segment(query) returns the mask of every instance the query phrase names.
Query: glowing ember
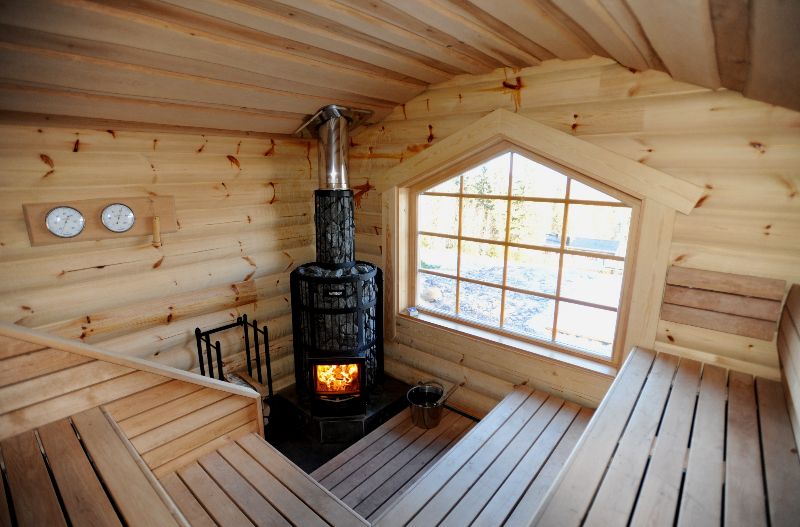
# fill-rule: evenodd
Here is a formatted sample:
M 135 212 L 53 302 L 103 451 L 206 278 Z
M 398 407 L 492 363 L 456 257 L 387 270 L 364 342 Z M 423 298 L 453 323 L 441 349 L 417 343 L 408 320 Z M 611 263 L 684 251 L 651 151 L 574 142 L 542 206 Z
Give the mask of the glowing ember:
M 319 394 L 340 394 L 357 393 L 360 389 L 360 385 L 359 368 L 358 364 L 335 364 L 333 365 L 315 365 L 316 379 L 315 391 Z

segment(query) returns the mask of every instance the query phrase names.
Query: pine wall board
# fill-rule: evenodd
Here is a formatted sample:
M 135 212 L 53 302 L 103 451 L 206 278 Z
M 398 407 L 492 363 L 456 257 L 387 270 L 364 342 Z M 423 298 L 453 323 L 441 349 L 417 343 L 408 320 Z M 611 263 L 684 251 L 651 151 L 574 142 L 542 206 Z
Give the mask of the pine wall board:
M 312 190 L 316 187 L 316 146 L 309 141 L 242 136 L 228 136 L 5 124 L 0 129 L 0 319 L 95 344 L 117 352 L 191 370 L 197 367 L 193 328 L 211 328 L 244 314 L 269 326 L 278 387 L 292 382 L 289 272 L 297 265 L 314 259 Z M 98 197 L 119 198 L 154 195 L 174 195 L 179 231 L 162 235 L 163 247 L 153 247 L 151 237 L 133 237 L 30 247 L 21 204 Z M 241 364 L 242 339 L 235 335 L 221 335 L 227 365 Z
M 608 60 L 596 57 L 565 62 L 555 60 L 522 70 L 500 69 L 485 75 L 461 76 L 430 87 L 427 91 L 397 108 L 382 122 L 359 131 L 352 139 L 351 168 L 353 184 L 367 190 L 388 170 L 497 108 L 505 108 L 705 188 L 705 194 L 690 215 L 677 214 L 670 250 L 671 265 L 783 279 L 790 283 L 800 282 L 800 113 L 752 100 L 726 90 L 716 91 L 672 80 L 668 75 L 654 71 L 634 72 Z M 399 325 L 397 339 L 403 346 L 389 350 L 390 365 L 419 368 L 418 374 L 435 374 L 433 367 L 401 350 L 411 348 L 453 362 L 452 381 L 468 381 L 472 367 L 510 385 L 525 382 L 569 396 L 581 404 L 596 404 L 608 387 L 608 379 L 589 375 L 435 328 L 421 331 L 417 324 L 406 321 Z M 656 349 L 670 351 L 775 378 L 778 364 L 775 344 L 659 320 Z M 359 257 L 383 257 L 379 194 L 367 191 L 356 216 Z M 465 366 L 479 359 L 502 367 Z M 497 398 L 494 394 L 481 393 L 481 397 Z

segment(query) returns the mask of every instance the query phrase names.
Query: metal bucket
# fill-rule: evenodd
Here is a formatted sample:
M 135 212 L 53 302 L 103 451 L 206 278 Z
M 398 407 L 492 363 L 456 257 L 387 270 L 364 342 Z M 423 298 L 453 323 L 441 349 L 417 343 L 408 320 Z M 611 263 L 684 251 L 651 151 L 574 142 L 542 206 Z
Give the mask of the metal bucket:
M 448 394 L 444 395 L 444 388 L 439 382 L 432 381 L 418 383 L 407 392 L 407 399 L 410 404 L 410 409 L 412 422 L 415 426 L 426 429 L 435 428 L 440 422 L 442 415 L 443 407 L 445 402 L 457 385 L 455 385 Z

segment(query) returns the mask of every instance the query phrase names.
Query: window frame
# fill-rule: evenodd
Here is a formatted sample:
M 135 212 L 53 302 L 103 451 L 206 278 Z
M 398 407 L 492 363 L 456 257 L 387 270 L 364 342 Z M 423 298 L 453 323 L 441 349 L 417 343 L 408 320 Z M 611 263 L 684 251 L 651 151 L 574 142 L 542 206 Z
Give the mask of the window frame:
M 448 321 L 452 324 L 474 328 L 502 336 L 506 343 L 530 344 L 610 366 L 619 364 L 624 353 L 625 337 L 627 330 L 638 245 L 642 200 L 580 172 L 564 166 L 550 159 L 511 142 L 503 141 L 476 152 L 460 161 L 430 175 L 408 187 L 408 224 L 407 277 L 405 306 L 417 306 L 418 246 L 420 233 L 418 222 L 418 198 L 426 189 L 460 175 L 469 170 L 506 153 L 520 155 L 598 190 L 618 200 L 632 210 L 623 270 L 623 280 L 617 312 L 617 319 L 611 356 L 609 357 L 549 340 L 539 339 L 494 326 L 423 308 L 416 307 L 428 320 L 440 318 Z M 559 255 L 558 281 L 556 295 L 544 295 L 530 290 L 524 293 L 556 299 L 554 319 L 554 334 L 557 329 L 558 307 L 563 297 L 559 294 L 563 267 L 563 256 L 572 252 L 565 252 L 566 241 L 564 236 L 568 223 L 568 207 L 566 207 L 562 231 L 561 246 L 552 252 Z M 544 201 L 578 204 L 582 201 L 599 206 L 608 206 L 608 203 L 563 198 Z M 506 283 L 507 259 L 504 255 L 504 284 L 492 286 L 501 290 L 504 304 L 505 293 L 509 288 Z M 492 241 L 503 247 L 505 252 L 515 243 L 506 241 Z M 504 196 L 510 208 L 513 196 Z M 531 346 L 515 346 L 523 351 Z M 464 239 L 459 233 L 454 239 Z M 579 302 L 571 302 L 581 305 L 580 299 L 571 299 Z M 591 253 L 584 256 L 596 256 Z

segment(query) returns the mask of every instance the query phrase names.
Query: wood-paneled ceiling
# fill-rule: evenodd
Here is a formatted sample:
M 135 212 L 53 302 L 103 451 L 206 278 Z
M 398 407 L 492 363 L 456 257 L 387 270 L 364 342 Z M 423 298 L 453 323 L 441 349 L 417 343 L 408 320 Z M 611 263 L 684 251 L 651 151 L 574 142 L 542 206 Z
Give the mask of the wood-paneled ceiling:
M 326 104 L 337 103 L 372 109 L 374 122 L 430 85 L 460 74 L 484 73 L 499 67 L 528 67 L 553 58 L 572 60 L 600 54 L 635 70 L 654 69 L 666 71 L 676 79 L 712 88 L 725 87 L 764 101 L 800 110 L 800 0 L 166 0 L 13 0 L 0 2 L 0 110 L 5 120 L 49 116 L 54 120 L 74 119 L 136 123 L 139 127 L 174 126 L 286 134 L 292 132 L 309 113 Z

